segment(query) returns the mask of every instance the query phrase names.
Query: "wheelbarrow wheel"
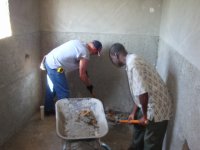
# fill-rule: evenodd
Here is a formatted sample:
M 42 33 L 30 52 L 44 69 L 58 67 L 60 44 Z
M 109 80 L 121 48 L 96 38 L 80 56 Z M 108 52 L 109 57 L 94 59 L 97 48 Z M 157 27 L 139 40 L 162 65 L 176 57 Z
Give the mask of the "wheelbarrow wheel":
M 102 150 L 111 150 L 111 149 L 107 144 L 103 143 L 101 143 L 101 146 Z

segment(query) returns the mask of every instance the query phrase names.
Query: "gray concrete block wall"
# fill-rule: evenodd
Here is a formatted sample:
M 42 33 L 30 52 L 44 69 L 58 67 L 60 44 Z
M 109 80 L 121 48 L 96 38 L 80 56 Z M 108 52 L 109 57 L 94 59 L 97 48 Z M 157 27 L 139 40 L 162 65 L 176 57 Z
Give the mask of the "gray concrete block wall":
M 0 117 L 0 145 L 20 129 L 24 123 L 26 123 L 38 108 L 41 100 L 40 87 L 41 82 L 39 68 L 38 69 L 39 64 L 40 51 L 39 46 L 39 33 L 32 33 L 34 34 L 22 35 L 5 39 L 0 41 L 0 52 L 1 56 L 0 63 L 1 72 L 0 79 L 0 112 L 1 110 Z
M 168 85 L 168 87 L 173 97 L 174 105 L 174 116 L 170 123 L 168 130 L 165 149 L 168 150 L 181 150 L 186 142 L 191 150 L 199 150 L 199 141 L 200 137 L 199 133 L 200 107 L 199 97 L 200 85 L 200 63 L 199 59 L 200 55 L 199 50 L 200 44 L 199 40 L 200 34 L 200 12 L 199 8 L 200 4 L 200 1 L 196 0 L 187 1 L 171 0 L 163 0 L 162 11 L 160 37 L 158 58 L 157 65 L 158 70 L 161 75 Z
M 8 1 L 9 3 L 10 19 L 13 35 L 18 35 L 31 33 L 38 32 L 40 29 L 39 25 L 40 21 L 40 14 L 39 0 L 10 0 Z
M 78 0 L 74 1 L 68 0 L 61 0 L 57 1 L 53 0 L 40 0 L 41 14 L 41 18 L 40 27 L 42 31 L 59 32 L 70 32 L 75 33 L 77 32 L 90 33 L 127 34 L 147 35 L 151 36 L 152 35 L 157 36 L 159 33 L 160 20 L 161 12 L 161 6 L 162 0 L 124 0 L 126 1 L 118 0 L 82 0 Z
M 29 121 L 32 116 L 38 108 L 41 100 L 41 86 L 40 72 L 38 67 L 39 65 L 40 54 L 39 27 L 39 1 L 33 0 L 9 0 L 10 15 L 10 19 L 12 28 L 12 36 L 4 39 L 0 39 L 0 66 L 1 70 L 0 81 L 0 145 L 1 145 L 22 128 L 25 123 Z
M 199 38 L 200 40 L 200 11 L 199 6 L 200 8 L 200 2 L 199 0 L 195 0 L 185 1 L 182 2 L 178 0 L 163 0 L 162 11 L 161 23 L 160 28 L 161 28 L 160 32 L 160 36 L 164 41 L 170 45 L 177 51 L 187 59 L 188 61 L 199 69 L 200 69 L 200 63 L 199 59 L 200 53 L 199 49 L 200 45 Z
M 166 141 L 164 149 L 169 150 L 182 150 L 183 145 L 187 140 L 188 146 L 191 150 L 199 150 L 200 128 L 200 110 L 199 95 L 200 87 L 200 70 L 199 70 L 181 55 L 174 49 L 170 45 L 166 44 L 163 40 L 160 40 L 159 47 L 159 55 L 158 59 L 157 68 L 160 74 L 166 82 L 169 89 L 171 93 L 173 100 L 174 107 L 173 108 L 174 116 L 170 122 L 166 136 Z
M 72 39 L 80 39 L 87 42 L 92 40 L 97 39 L 101 41 L 103 45 L 103 51 L 101 57 L 93 56 L 92 57 L 89 64 L 89 73 L 90 77 L 93 82 L 95 89 L 96 96 L 104 102 L 106 108 L 111 108 L 123 111 L 130 111 L 132 108 L 132 99 L 129 90 L 126 72 L 125 68 L 121 69 L 115 68 L 110 61 L 108 55 L 108 51 L 111 45 L 116 42 L 120 42 L 124 44 L 127 49 L 130 53 L 134 53 L 143 57 L 150 63 L 155 66 L 156 62 L 157 56 L 158 36 L 129 35 L 119 34 L 104 34 L 74 33 L 52 32 L 41 32 L 41 47 L 43 55 L 44 55 L 57 46 Z M 84 85 L 81 82 L 78 75 L 78 71 L 68 74 L 68 78 L 70 85 L 71 93 L 71 97 L 85 97 L 90 96 Z

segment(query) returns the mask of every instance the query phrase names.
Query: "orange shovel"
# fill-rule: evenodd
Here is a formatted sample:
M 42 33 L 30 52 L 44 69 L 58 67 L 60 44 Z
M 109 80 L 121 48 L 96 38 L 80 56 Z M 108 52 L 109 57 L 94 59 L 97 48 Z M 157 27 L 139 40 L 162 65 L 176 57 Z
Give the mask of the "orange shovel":
M 139 124 L 141 122 L 138 120 L 118 120 L 118 123 L 125 124 Z

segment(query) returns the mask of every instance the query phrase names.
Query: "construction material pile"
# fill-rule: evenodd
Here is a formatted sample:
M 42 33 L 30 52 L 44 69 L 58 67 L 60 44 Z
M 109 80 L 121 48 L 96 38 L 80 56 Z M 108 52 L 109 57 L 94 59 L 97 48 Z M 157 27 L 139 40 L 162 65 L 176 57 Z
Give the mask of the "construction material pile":
M 109 122 L 110 125 L 113 125 L 118 124 L 116 123 L 120 120 L 124 120 L 128 119 L 129 113 L 123 112 L 113 110 L 109 109 L 111 110 L 106 111 L 106 117 Z
M 64 130 L 63 131 L 65 132 L 62 134 L 69 138 L 84 137 L 88 137 L 95 136 L 99 134 L 99 126 L 94 113 L 92 107 L 95 107 L 96 103 L 89 101 L 70 101 L 64 105 L 60 108 L 61 110 L 61 115 L 60 115 L 64 121 L 64 127 L 63 125 Z
M 81 121 L 86 123 L 86 124 L 98 127 L 97 125 L 97 121 L 95 117 L 93 112 L 91 110 L 87 109 L 88 110 L 83 110 L 79 113 L 79 117 L 77 121 L 80 122 L 81 122 Z

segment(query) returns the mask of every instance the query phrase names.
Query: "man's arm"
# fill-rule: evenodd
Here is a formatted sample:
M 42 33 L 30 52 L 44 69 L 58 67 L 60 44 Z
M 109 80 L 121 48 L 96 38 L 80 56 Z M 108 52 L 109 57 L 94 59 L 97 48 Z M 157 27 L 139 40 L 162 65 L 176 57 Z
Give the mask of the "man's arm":
M 135 119 L 135 115 L 137 111 L 138 107 L 134 102 L 133 110 L 131 114 L 129 115 L 128 120 L 132 120 Z
M 91 84 L 91 83 L 86 72 L 87 72 L 88 61 L 89 60 L 85 59 L 82 58 L 79 63 L 79 74 L 80 78 L 87 87 L 92 85 Z
M 140 119 L 142 125 L 145 125 L 147 122 L 147 115 L 148 101 L 148 93 L 144 93 L 144 94 L 139 95 L 140 105 L 141 103 L 143 113 L 143 117 Z

